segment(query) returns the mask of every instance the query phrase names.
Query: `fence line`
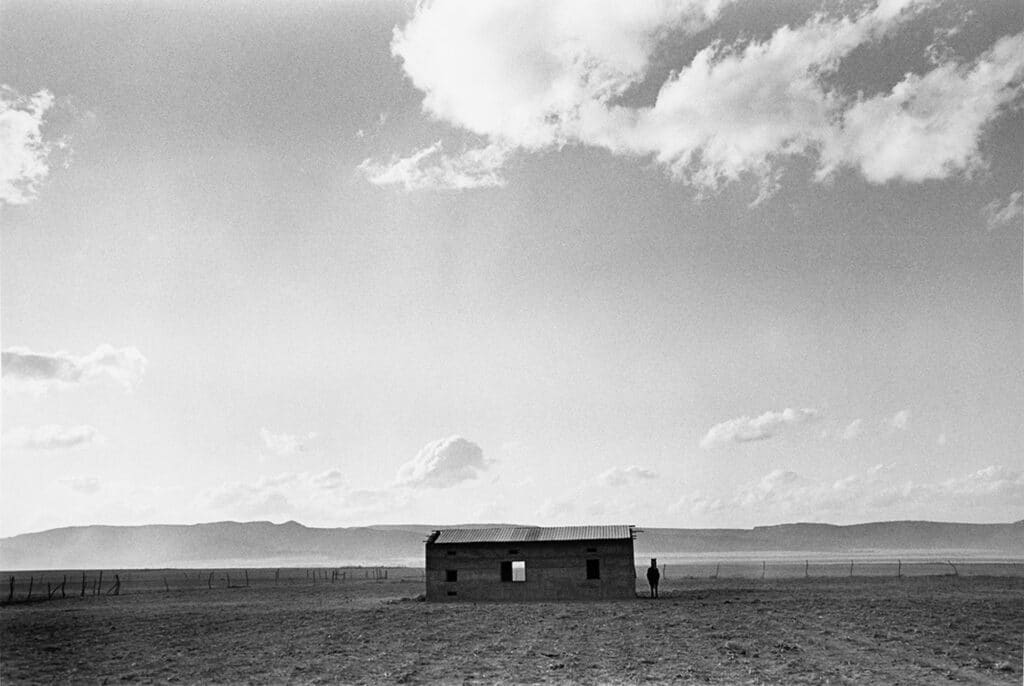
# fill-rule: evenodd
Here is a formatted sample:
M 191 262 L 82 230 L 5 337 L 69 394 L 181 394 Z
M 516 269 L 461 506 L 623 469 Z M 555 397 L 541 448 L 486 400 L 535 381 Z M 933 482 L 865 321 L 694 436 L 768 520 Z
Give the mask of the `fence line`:
M 184 570 L 178 569 L 69 571 L 8 573 L 6 594 L 0 591 L 0 605 L 34 602 L 56 602 L 89 596 L 113 598 L 128 593 L 177 593 L 191 591 L 245 591 L 249 589 L 269 590 L 275 588 L 315 587 L 318 593 L 360 584 L 407 583 L 423 584 L 426 580 L 426 570 L 421 567 L 402 567 L 333 566 L 288 568 Z M 682 562 L 668 558 L 662 566 L 664 580 L 671 578 L 674 584 L 684 583 L 686 579 L 739 579 L 766 580 L 828 578 L 903 578 L 919 576 L 969 577 L 980 575 L 1024 578 L 1024 561 L 976 562 L 969 560 L 917 560 L 905 562 L 901 559 L 883 560 L 738 560 Z M 638 567 L 638 579 L 642 580 L 645 567 Z

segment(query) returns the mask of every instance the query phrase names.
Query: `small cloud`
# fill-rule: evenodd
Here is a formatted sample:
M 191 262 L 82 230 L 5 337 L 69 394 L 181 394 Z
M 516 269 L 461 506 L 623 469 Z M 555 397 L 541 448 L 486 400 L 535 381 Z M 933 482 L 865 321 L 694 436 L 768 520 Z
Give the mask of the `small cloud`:
M 312 477 L 311 481 L 316 487 L 326 490 L 337 490 L 342 489 L 345 485 L 345 481 L 344 476 L 341 470 L 335 468 L 323 472 Z
M 842 440 L 853 440 L 861 434 L 863 422 L 858 418 L 849 423 L 845 428 L 842 434 Z
M 505 181 L 499 172 L 508 155 L 508 151 L 500 145 L 493 144 L 480 148 L 468 150 L 457 156 L 443 155 L 441 140 L 432 145 L 422 149 L 405 158 L 393 157 L 387 164 L 367 158 L 358 167 L 370 182 L 379 186 L 398 185 L 408 191 L 425 190 L 456 190 L 505 186 Z
M 1010 195 L 1004 203 L 997 200 L 992 201 L 983 208 L 983 215 L 986 220 L 987 230 L 992 231 L 1005 226 L 1009 226 L 1016 220 L 1019 228 L 1021 218 L 1024 214 L 1024 193 L 1017 191 Z
M 819 417 L 818 411 L 813 409 L 795 409 L 787 408 L 780 412 L 769 411 L 755 418 L 745 416 L 725 421 L 712 427 L 701 441 L 701 448 L 708 449 L 730 443 L 742 443 L 769 439 L 774 436 L 784 427 L 797 425 L 813 421 Z
M 633 465 L 626 467 L 613 467 L 603 472 L 597 476 L 597 480 L 605 485 L 615 487 L 619 487 L 639 481 L 656 479 L 658 475 L 652 470 Z
M 107 344 L 102 344 L 92 353 L 79 357 L 64 352 L 50 353 L 37 353 L 24 348 L 13 348 L 3 351 L 0 361 L 5 390 L 26 391 L 39 394 L 44 393 L 53 388 L 65 388 L 101 378 L 111 379 L 129 392 L 140 383 L 147 364 L 146 358 L 134 347 L 115 348 Z
M 476 478 L 489 467 L 492 461 L 486 459 L 480 446 L 460 436 L 454 436 L 435 441 L 424 446 L 414 458 L 400 467 L 396 480 L 399 486 L 445 488 Z
M 49 173 L 49 157 L 54 148 L 63 146 L 62 142 L 45 141 L 42 129 L 48 112 L 55 103 L 54 94 L 44 89 L 31 96 L 23 96 L 8 86 L 0 84 L 0 203 L 13 204 L 27 203 L 35 197 L 39 185 Z
M 44 425 L 32 429 L 19 427 L 3 433 L 2 443 L 5 447 L 49 451 L 64 450 L 102 443 L 104 439 L 94 427 L 85 425 L 67 427 L 58 425 Z
M 264 427 L 260 431 L 260 435 L 267 449 L 276 455 L 283 457 L 291 456 L 306 450 L 306 442 L 315 439 L 317 433 L 311 432 L 303 435 L 295 435 L 284 433 L 275 433 Z
M 100 490 L 101 486 L 99 479 L 95 477 L 79 476 L 72 476 L 58 479 L 58 482 L 76 492 L 90 495 L 96 493 Z
M 894 414 L 888 421 L 889 425 L 896 430 L 905 430 L 908 424 L 911 415 L 910 411 L 906 409 L 902 409 Z

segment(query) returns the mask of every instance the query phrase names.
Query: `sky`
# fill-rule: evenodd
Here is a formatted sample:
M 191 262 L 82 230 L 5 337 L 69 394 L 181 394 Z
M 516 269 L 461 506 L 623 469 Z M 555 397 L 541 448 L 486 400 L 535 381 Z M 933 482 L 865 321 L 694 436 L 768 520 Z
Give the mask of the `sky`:
M 764 1 L 760 0 L 324 2 L 79 2 L 7 0 L 0 25 L 0 330 L 3 350 L 0 536 L 72 525 L 296 520 L 311 526 L 487 522 L 535 524 L 628 523 L 652 527 L 747 527 L 797 521 L 847 523 L 899 519 L 1000 522 L 1024 519 L 1024 113 L 1024 18 L 1017 0 Z

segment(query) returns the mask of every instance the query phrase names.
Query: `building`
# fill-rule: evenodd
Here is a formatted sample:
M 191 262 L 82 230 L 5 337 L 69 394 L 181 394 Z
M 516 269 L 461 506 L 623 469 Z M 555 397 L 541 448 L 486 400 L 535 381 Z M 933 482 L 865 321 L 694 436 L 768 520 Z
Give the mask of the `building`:
M 631 599 L 635 597 L 634 528 L 628 525 L 613 526 L 466 528 L 445 529 L 433 532 L 426 541 L 426 599 L 433 602 L 464 601 L 498 601 Z

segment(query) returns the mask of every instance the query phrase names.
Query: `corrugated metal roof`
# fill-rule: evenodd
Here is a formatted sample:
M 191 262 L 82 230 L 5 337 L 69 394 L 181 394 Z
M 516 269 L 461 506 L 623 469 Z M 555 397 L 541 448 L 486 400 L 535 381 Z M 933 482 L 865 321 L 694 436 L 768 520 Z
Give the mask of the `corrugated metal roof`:
M 557 541 L 631 539 L 633 528 L 629 525 L 608 525 L 603 526 L 535 527 L 513 527 L 470 529 L 443 529 L 438 532 L 436 538 L 431 537 L 433 543 L 442 544 L 483 543 L 501 543 L 550 542 Z

